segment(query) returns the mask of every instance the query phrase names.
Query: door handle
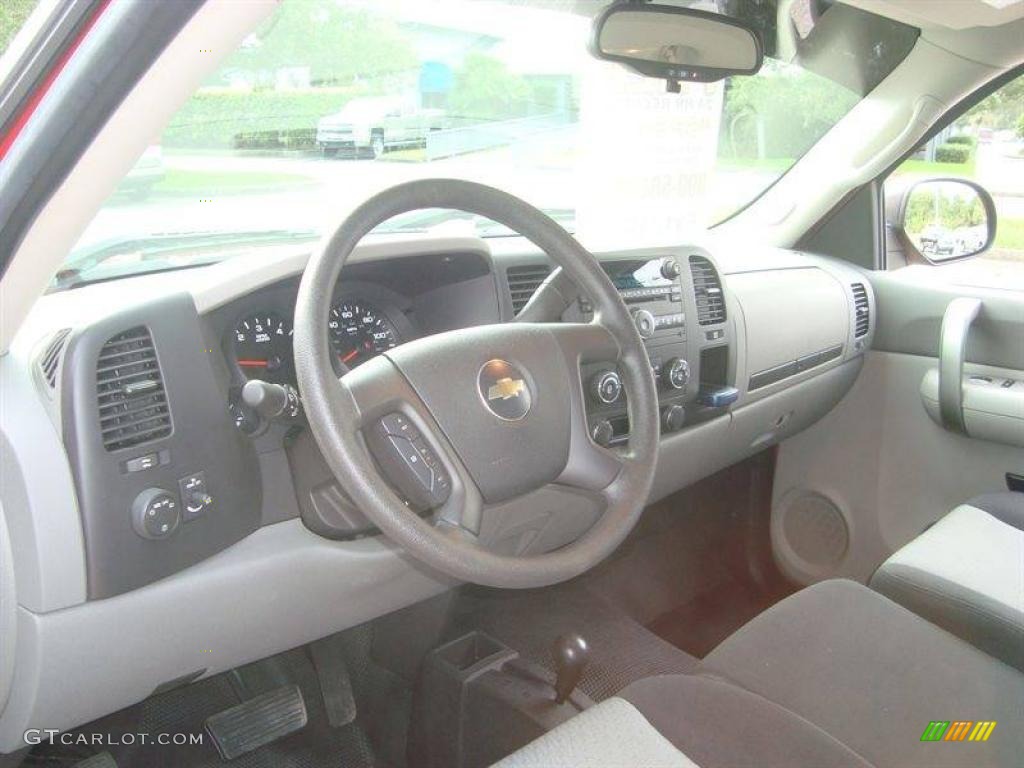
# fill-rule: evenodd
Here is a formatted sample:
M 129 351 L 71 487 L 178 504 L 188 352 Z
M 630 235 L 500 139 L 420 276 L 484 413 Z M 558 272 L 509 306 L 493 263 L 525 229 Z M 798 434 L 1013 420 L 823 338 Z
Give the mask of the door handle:
M 964 361 L 967 336 L 971 326 L 982 308 L 982 300 L 972 297 L 959 297 L 952 300 L 946 308 L 941 326 L 939 352 L 939 411 L 942 424 L 946 429 L 963 434 L 967 433 L 963 412 L 963 395 L 962 390 Z

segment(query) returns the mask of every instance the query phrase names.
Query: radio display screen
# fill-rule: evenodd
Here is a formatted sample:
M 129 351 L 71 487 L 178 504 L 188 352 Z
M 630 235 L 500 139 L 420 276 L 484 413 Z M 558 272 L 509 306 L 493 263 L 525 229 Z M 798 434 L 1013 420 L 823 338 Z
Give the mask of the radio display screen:
M 659 258 L 646 261 L 605 262 L 603 266 L 618 291 L 640 288 L 646 288 L 671 287 L 675 282 L 661 275 L 661 267 L 662 263 Z

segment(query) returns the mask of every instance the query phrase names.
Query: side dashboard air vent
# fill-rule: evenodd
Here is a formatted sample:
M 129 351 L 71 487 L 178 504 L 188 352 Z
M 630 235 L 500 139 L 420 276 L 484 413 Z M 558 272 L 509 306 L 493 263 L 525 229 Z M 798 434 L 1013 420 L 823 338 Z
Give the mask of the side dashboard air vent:
M 691 254 L 689 261 L 697 308 L 698 323 L 702 326 L 723 323 L 726 319 L 726 313 L 725 300 L 718 274 L 713 264 L 706 258 Z
M 541 264 L 513 266 L 506 271 L 508 285 L 514 314 L 518 314 L 531 298 L 543 281 L 547 278 L 551 271 L 549 266 Z
M 57 381 L 57 375 L 63 351 L 65 347 L 70 330 L 68 327 L 57 332 L 50 341 L 39 360 L 39 365 L 43 378 L 51 392 L 55 390 Z
M 851 287 L 854 299 L 855 311 L 855 338 L 860 338 L 866 335 L 870 328 L 870 312 L 868 296 L 864 284 L 860 283 L 853 283 Z
M 168 436 L 171 432 L 171 418 L 161 372 L 149 330 L 141 325 L 112 337 L 106 342 L 99 353 L 96 372 L 99 415 L 102 439 L 105 448 L 110 451 L 137 445 Z

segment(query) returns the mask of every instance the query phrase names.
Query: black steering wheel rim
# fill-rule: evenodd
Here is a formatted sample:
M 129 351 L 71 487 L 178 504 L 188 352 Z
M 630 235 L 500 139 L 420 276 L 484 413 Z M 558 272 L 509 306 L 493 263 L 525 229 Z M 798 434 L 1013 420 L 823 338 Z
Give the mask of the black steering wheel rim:
M 294 347 L 298 383 L 313 434 L 331 471 L 356 505 L 383 532 L 424 564 L 464 581 L 505 588 L 538 587 L 568 579 L 596 565 L 622 542 L 641 514 L 648 498 L 656 462 L 659 421 L 656 388 L 646 352 L 625 305 L 596 259 L 563 228 L 540 211 L 506 192 L 468 181 L 435 179 L 410 182 L 380 192 L 353 211 L 310 260 L 302 277 L 296 306 Z M 377 470 L 360 435 L 374 417 L 370 400 L 392 403 L 419 398 L 424 390 L 417 386 L 416 349 L 398 348 L 337 379 L 325 323 L 342 267 L 358 243 L 375 227 L 396 215 L 425 208 L 456 209 L 486 217 L 522 234 L 545 252 L 591 300 L 596 314 L 591 324 L 527 323 L 484 327 L 417 341 L 403 347 L 428 344 L 460 364 L 476 365 L 493 346 L 495 359 L 520 354 L 533 361 L 534 374 L 551 383 L 567 376 L 565 402 L 572 402 L 570 449 L 566 465 L 553 480 L 599 492 L 605 511 L 589 530 L 572 543 L 553 552 L 522 556 L 501 555 L 483 548 L 464 527 L 448 519 L 429 521 L 411 513 Z M 624 379 L 631 428 L 628 448 L 612 453 L 593 444 L 587 432 L 578 362 L 589 354 L 612 354 Z M 458 455 L 460 449 L 447 440 L 452 431 L 430 422 L 437 409 L 426 408 L 424 425 L 441 433 L 437 445 Z M 473 476 L 467 476 L 460 513 L 483 504 Z M 589 460 L 619 462 L 602 476 L 587 465 Z M 538 371 L 549 358 L 553 370 Z M 564 351 L 563 368 L 554 361 Z

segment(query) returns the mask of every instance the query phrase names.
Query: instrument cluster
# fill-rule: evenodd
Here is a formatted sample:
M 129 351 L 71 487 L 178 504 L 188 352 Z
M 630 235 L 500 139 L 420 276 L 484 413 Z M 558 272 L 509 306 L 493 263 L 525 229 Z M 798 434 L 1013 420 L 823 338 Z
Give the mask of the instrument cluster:
M 409 339 L 409 329 L 400 327 L 405 316 L 397 307 L 389 306 L 378 299 L 368 299 L 358 294 L 339 297 L 331 308 L 327 323 L 327 330 L 340 372 L 355 367 Z M 275 383 L 296 383 L 293 350 L 293 326 L 289 315 L 273 309 L 260 309 L 246 314 L 237 321 L 232 332 L 231 347 L 235 364 L 246 379 L 259 379 Z

